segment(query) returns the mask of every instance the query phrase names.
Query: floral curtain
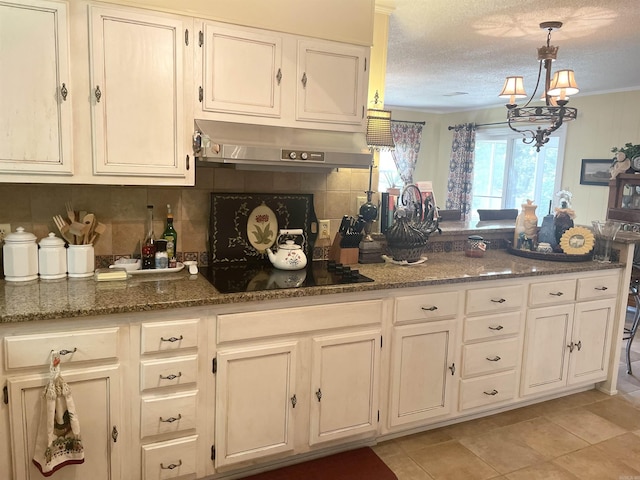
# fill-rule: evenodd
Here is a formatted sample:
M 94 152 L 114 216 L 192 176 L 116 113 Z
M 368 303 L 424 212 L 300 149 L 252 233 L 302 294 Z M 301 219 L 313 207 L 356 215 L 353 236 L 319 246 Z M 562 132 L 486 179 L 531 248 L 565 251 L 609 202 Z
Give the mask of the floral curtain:
M 472 200 L 473 171 L 474 163 L 474 155 L 476 132 L 476 125 L 472 123 L 455 125 L 453 137 L 448 180 L 447 191 L 446 209 L 459 209 L 461 212 L 461 219 L 464 220 L 470 217 Z
M 413 183 L 413 176 L 421 144 L 421 137 L 424 123 L 396 121 L 391 120 L 391 127 L 392 137 L 395 144 L 395 149 L 391 152 L 399 174 L 405 186 L 406 185 Z

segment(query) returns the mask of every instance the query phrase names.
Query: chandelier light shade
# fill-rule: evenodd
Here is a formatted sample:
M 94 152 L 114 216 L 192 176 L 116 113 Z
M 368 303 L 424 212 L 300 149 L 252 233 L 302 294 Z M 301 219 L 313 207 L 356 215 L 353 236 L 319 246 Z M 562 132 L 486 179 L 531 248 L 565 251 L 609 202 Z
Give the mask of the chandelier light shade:
M 526 98 L 524 87 L 523 76 L 508 76 L 499 97 L 508 98 L 510 102 L 506 104 L 508 125 L 514 131 L 523 135 L 523 143 L 528 144 L 533 144 L 538 152 L 549 140 L 549 135 L 561 127 L 563 123 L 577 119 L 577 108 L 567 107 L 568 97 L 579 93 L 573 70 L 559 70 L 551 77 L 551 71 L 552 61 L 557 59 L 558 46 L 550 45 L 551 33 L 562 26 L 562 22 L 542 22 L 539 27 L 548 31 L 546 44 L 538 49 L 539 70 L 535 90 L 525 105 L 519 107 L 514 101 L 518 98 Z M 529 106 L 536 96 L 544 68 L 545 73 L 544 82 L 544 90 L 541 94 L 545 105 L 539 106 Z M 538 124 L 536 130 L 526 124 Z
M 557 97 L 564 100 L 567 97 L 577 94 L 579 90 L 575 79 L 574 70 L 560 70 L 555 73 L 552 80 L 547 94 L 553 97 Z
M 515 104 L 515 98 L 526 98 L 527 96 L 524 87 L 523 76 L 512 76 L 506 78 L 504 86 L 502 91 L 499 95 L 499 97 L 504 98 L 509 98 L 509 104 Z
M 386 110 L 368 109 L 367 112 L 367 117 L 366 140 L 369 147 L 381 149 L 386 148 L 394 148 L 395 146 L 392 138 L 391 127 L 391 111 Z

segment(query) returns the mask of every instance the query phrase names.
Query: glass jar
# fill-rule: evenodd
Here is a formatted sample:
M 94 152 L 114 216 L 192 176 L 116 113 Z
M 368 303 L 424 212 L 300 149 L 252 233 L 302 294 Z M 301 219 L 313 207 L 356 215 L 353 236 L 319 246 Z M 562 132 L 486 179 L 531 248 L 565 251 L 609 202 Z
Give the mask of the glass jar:
M 467 238 L 465 245 L 465 255 L 469 257 L 483 257 L 486 249 L 486 244 L 484 241 L 482 236 L 476 235 L 472 235 Z

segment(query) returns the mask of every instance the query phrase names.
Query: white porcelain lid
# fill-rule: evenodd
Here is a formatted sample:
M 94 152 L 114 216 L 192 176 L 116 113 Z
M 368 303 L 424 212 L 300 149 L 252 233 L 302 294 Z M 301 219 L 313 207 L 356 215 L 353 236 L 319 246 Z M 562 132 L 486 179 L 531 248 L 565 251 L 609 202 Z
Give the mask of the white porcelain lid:
M 55 236 L 55 233 L 49 232 L 47 237 L 43 237 L 40 241 L 39 244 L 41 248 L 45 248 L 64 247 L 65 242 L 61 239 Z
M 23 227 L 17 227 L 16 232 L 9 233 L 5 238 L 5 244 L 33 243 L 37 240 L 35 235 L 29 232 L 25 232 Z

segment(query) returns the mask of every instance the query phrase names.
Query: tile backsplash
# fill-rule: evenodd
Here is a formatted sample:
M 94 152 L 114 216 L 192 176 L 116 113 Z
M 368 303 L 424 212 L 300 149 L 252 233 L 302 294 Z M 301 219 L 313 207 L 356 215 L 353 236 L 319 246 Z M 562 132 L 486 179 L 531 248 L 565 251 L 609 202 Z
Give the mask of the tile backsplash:
M 174 225 L 177 231 L 179 259 L 196 259 L 203 265 L 207 258 L 207 237 L 211 192 L 290 193 L 313 193 L 317 219 L 329 219 L 333 239 L 343 215 L 358 215 L 359 200 L 365 195 L 369 180 L 369 170 L 341 169 L 328 173 L 322 172 L 294 173 L 246 171 L 226 168 L 201 167 L 196 170 L 196 187 L 114 186 L 55 184 L 0 184 L 0 223 L 9 223 L 13 232 L 20 225 L 40 239 L 52 231 L 59 235 L 52 218 L 56 213 L 65 216 L 65 202 L 70 201 L 76 211 L 94 212 L 98 221 L 106 225 L 106 232 L 95 242 L 96 267 L 106 266 L 121 256 L 139 256 L 141 242 L 145 233 L 146 205 L 154 204 L 154 230 L 157 235 L 163 232 L 167 210 L 167 203 L 171 205 L 174 216 Z M 331 241 L 317 241 L 317 252 L 325 252 Z M 377 172 L 374 171 L 374 185 L 377 185 Z

